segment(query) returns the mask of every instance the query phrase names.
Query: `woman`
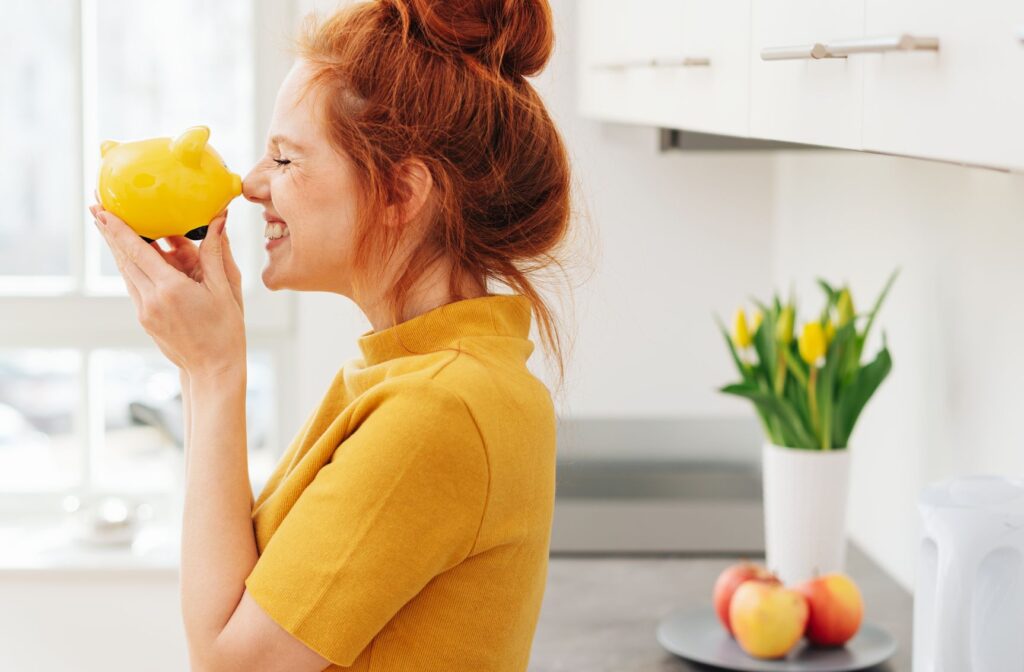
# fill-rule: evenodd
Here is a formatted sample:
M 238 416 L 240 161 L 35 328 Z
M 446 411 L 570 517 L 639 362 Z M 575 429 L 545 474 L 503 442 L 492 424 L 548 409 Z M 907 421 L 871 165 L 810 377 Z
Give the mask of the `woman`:
M 264 208 L 269 259 L 262 278 L 267 288 L 336 292 L 356 302 L 374 327 L 357 339 L 362 358 L 346 361 L 254 502 L 245 461 L 245 339 L 240 277 L 224 230 L 227 212 L 216 218 L 198 249 L 185 238 L 170 238 L 171 251 L 143 243 L 125 224 L 97 205 L 91 209 L 118 262 L 143 326 L 181 371 L 188 452 L 181 564 L 181 599 L 192 670 L 438 670 L 466 672 L 526 670 L 545 585 L 555 485 L 555 413 L 550 392 L 525 366 L 535 345 L 528 339 L 532 308 L 542 320 L 548 347 L 562 356 L 551 314 L 527 277 L 526 269 L 543 267 L 566 234 L 570 214 L 568 160 L 560 137 L 527 77 L 542 70 L 553 48 L 552 17 L 546 0 L 390 0 L 350 5 L 321 22 L 306 21 L 295 63 L 278 93 L 265 156 L 244 179 L 243 196 Z M 511 294 L 489 293 L 490 279 L 518 290 Z

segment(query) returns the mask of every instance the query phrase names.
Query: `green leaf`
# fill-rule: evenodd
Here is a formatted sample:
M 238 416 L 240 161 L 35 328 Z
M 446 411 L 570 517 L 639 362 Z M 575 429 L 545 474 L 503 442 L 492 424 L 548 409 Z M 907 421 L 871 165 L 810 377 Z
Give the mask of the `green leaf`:
M 776 418 L 786 443 L 780 445 L 804 448 L 815 448 L 815 443 L 813 437 L 807 433 L 794 409 L 784 401 L 769 393 L 763 392 L 745 385 L 731 385 L 721 388 L 722 392 L 748 398 L 765 411 L 766 415 Z
M 808 395 L 806 385 L 802 385 L 791 379 L 790 382 L 786 387 L 786 398 L 793 407 L 800 419 L 802 425 L 809 434 L 813 434 L 813 423 L 811 418 L 811 414 L 808 402 Z
M 874 360 L 857 372 L 851 384 L 845 387 L 839 400 L 836 415 L 835 439 L 837 447 L 845 447 L 848 443 L 852 431 L 864 407 L 891 370 L 892 366 L 891 356 L 887 347 L 884 343 L 885 338 L 883 333 L 883 346 Z
M 799 382 L 802 387 L 806 389 L 808 382 L 808 370 L 807 365 L 799 356 L 795 355 L 791 349 L 783 349 L 783 353 L 785 357 L 787 367 L 789 370 Z
M 817 397 L 821 431 L 821 448 L 827 450 L 834 446 L 833 426 L 834 422 L 833 413 L 834 400 L 837 394 L 837 378 L 840 368 L 846 360 L 846 354 L 850 347 L 851 342 L 856 336 L 855 324 L 851 321 L 838 329 L 827 354 L 825 363 L 821 371 L 818 382 Z
M 834 289 L 824 279 L 818 278 L 817 282 L 826 294 L 829 303 L 831 303 L 833 297 L 836 293 Z
M 768 310 L 763 316 L 761 325 L 753 337 L 753 346 L 758 355 L 759 367 L 758 373 L 761 378 L 770 385 L 774 379 L 777 362 L 776 344 L 775 337 L 776 314 Z
M 877 298 L 874 306 L 868 315 L 868 320 L 863 333 L 859 339 L 858 360 L 864 345 L 875 320 L 877 314 L 889 292 L 901 269 L 896 268 L 890 276 L 880 294 Z

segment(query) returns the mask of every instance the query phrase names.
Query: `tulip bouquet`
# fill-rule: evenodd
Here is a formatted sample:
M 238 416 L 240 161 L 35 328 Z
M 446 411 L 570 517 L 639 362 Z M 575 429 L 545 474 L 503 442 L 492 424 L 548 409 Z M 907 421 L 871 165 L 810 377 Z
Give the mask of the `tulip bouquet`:
M 823 280 L 817 282 L 826 295 L 825 306 L 818 317 L 803 324 L 798 337 L 794 338 L 796 308 L 793 298 L 783 305 L 776 295 L 770 307 L 756 301 L 758 311 L 749 325 L 743 308 L 736 312 L 732 333 L 716 318 L 743 381 L 720 388 L 721 392 L 747 398 L 753 402 L 766 434 L 775 445 L 799 449 L 826 450 L 846 448 L 851 432 L 864 406 L 891 370 L 892 362 L 883 331 L 881 349 L 870 363 L 860 363 L 864 346 L 876 316 L 897 275 L 898 269 L 889 278 L 870 312 L 857 314 L 849 287 L 835 288 Z M 858 329 L 858 321 L 864 319 L 863 329 Z

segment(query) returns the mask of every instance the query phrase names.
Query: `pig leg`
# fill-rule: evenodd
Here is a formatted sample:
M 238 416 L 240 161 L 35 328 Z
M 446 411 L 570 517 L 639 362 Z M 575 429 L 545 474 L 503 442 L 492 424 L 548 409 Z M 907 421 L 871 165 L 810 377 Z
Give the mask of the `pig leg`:
M 208 228 L 208 225 L 196 228 L 190 231 L 185 234 L 186 237 L 192 240 L 203 240 L 206 236 Z

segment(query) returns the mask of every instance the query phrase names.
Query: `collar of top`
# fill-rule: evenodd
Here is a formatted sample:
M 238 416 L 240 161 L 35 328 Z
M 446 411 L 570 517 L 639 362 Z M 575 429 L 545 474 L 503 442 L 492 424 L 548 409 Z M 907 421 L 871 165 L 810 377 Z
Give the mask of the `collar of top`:
M 366 365 L 371 366 L 398 357 L 432 352 L 452 347 L 457 340 L 469 336 L 501 336 L 528 338 L 532 312 L 530 300 L 522 294 L 495 294 L 465 299 L 442 305 L 403 322 L 377 332 L 370 330 L 359 336 L 358 345 Z

